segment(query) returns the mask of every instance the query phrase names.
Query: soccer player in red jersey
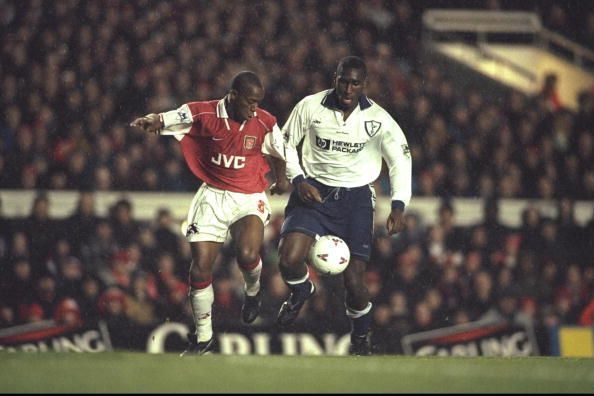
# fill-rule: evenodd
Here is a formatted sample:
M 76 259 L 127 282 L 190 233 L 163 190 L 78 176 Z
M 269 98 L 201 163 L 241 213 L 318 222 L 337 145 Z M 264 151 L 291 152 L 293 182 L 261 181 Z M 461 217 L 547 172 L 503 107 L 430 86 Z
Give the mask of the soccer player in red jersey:
M 203 354 L 213 350 L 212 309 L 214 298 L 212 283 L 213 266 L 218 253 L 229 233 L 234 243 L 236 258 L 245 281 L 245 297 L 242 309 L 242 320 L 246 323 L 252 323 L 259 314 L 261 303 L 260 280 L 262 262 L 259 254 L 263 239 L 264 228 L 270 217 L 271 210 L 265 191 L 268 186 L 267 173 L 272 169 L 276 181 L 270 187 L 271 193 L 282 193 L 290 188 L 284 169 L 283 138 L 275 117 L 258 106 L 264 97 L 265 90 L 259 77 L 253 72 L 243 71 L 233 77 L 230 89 L 225 97 L 219 100 L 201 101 L 187 103 L 175 110 L 157 114 L 152 113 L 134 120 L 130 125 L 158 135 L 171 135 L 179 140 L 186 163 L 197 178 L 203 181 L 190 206 L 187 219 L 186 239 L 191 243 L 192 261 L 189 275 L 191 303 L 196 331 L 188 334 L 189 346 L 182 354 L 192 353 Z

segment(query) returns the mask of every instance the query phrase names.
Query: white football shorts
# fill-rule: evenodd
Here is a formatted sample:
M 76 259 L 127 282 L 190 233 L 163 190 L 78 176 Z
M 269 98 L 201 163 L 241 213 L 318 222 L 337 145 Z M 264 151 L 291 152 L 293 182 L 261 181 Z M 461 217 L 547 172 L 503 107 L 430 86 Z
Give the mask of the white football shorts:
M 249 194 L 228 191 L 216 188 L 203 183 L 196 193 L 189 208 L 187 220 L 186 239 L 190 242 L 205 241 L 224 242 L 228 236 L 229 227 L 238 220 L 249 215 L 255 215 L 261 219 L 264 225 L 268 224 L 271 212 L 271 207 L 265 192 Z

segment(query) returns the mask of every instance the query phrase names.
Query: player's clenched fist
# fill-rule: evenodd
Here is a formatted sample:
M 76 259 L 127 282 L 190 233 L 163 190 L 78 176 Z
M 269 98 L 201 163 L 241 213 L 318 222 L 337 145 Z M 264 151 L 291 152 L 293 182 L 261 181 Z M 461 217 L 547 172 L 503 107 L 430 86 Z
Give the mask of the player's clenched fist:
M 299 183 L 297 188 L 300 199 L 304 202 L 311 203 L 322 203 L 323 200 L 318 189 L 310 184 L 304 181 L 304 182 Z
M 387 220 L 386 226 L 389 235 L 397 234 L 402 231 L 405 227 L 403 211 L 400 209 L 393 209 L 390 214 Z
M 163 125 L 159 115 L 154 113 L 152 113 L 142 117 L 138 118 L 131 122 L 130 126 L 139 128 L 147 132 L 152 133 L 158 133 L 162 129 Z

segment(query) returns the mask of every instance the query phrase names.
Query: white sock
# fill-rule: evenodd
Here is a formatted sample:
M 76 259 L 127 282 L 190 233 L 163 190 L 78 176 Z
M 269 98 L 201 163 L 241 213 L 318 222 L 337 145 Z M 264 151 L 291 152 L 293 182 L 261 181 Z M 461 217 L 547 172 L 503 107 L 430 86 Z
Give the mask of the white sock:
M 308 270 L 305 275 L 304 277 L 298 279 L 292 280 L 285 280 L 285 282 L 289 285 L 296 285 L 301 284 L 309 280 L 309 270 Z
M 260 280 L 262 268 L 262 261 L 263 260 L 259 259 L 258 265 L 254 268 L 250 270 L 245 269 L 240 266 L 241 271 L 245 282 L 244 286 L 247 296 L 255 296 L 259 292 L 260 288 Z
M 212 327 L 212 306 L 214 302 L 214 293 L 212 284 L 209 284 L 206 288 L 200 289 L 192 289 L 190 293 L 190 299 L 194 320 L 196 327 L 196 333 L 198 342 L 204 342 L 210 340 L 213 334 Z
M 352 319 L 356 319 L 366 314 L 370 311 L 372 307 L 372 303 L 370 301 L 363 310 L 356 310 L 347 306 L 346 309 L 346 316 Z

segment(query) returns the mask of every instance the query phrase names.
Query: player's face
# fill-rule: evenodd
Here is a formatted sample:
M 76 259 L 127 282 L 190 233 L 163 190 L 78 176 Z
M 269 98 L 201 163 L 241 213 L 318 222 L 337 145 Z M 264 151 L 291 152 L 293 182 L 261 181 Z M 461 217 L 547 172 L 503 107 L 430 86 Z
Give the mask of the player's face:
M 254 116 L 259 104 L 264 99 L 264 89 L 261 87 L 253 85 L 249 85 L 241 92 L 233 90 L 231 92 L 231 104 L 233 108 L 232 112 L 234 115 L 237 121 L 242 122 L 250 119 Z
M 366 79 L 363 71 L 355 68 L 346 68 L 348 69 L 339 70 L 335 78 L 335 87 L 339 103 L 342 109 L 346 111 L 351 110 L 358 104 L 359 99 L 363 92 L 365 85 Z

